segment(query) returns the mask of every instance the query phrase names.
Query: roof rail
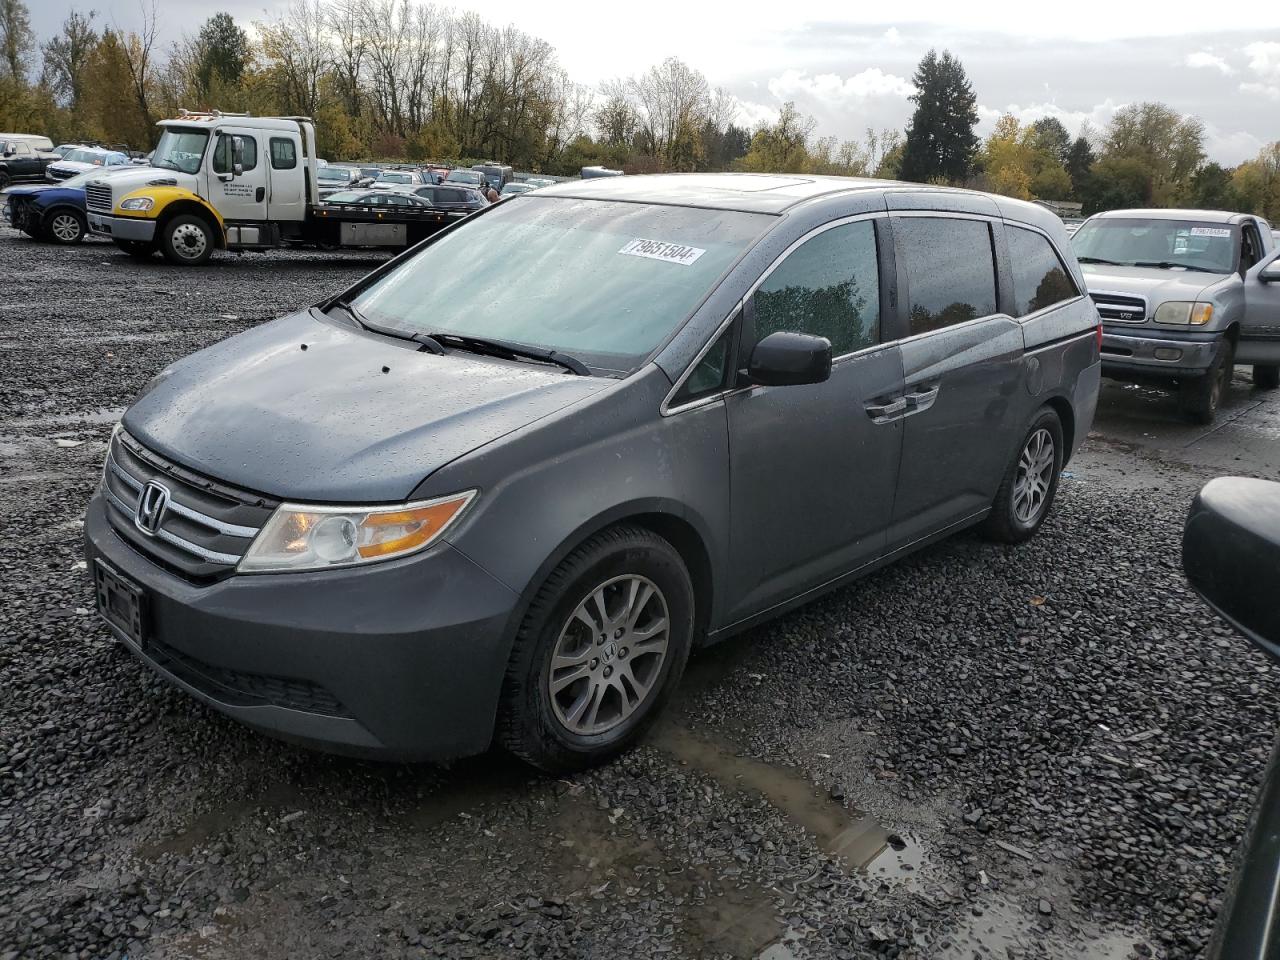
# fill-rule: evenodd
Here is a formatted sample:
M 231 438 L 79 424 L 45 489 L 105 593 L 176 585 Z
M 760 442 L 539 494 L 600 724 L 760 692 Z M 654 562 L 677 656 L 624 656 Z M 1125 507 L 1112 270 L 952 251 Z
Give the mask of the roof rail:
M 214 109 L 205 111 L 191 111 L 184 108 L 179 110 L 179 117 L 185 118 L 205 116 L 214 117 L 249 117 L 253 115 L 248 112 L 225 112 Z

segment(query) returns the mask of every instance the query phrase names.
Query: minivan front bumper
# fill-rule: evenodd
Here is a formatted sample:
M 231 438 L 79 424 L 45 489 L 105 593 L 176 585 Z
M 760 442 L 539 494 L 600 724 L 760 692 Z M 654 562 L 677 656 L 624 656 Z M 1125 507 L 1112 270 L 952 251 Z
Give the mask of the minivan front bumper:
M 85 522 L 86 550 L 91 576 L 98 561 L 144 591 L 145 637 L 141 648 L 111 624 L 112 633 L 157 673 L 210 706 L 261 731 L 332 751 L 400 760 L 445 759 L 483 752 L 490 743 L 509 651 L 509 626 L 517 595 L 446 543 L 404 560 L 332 571 L 234 576 L 209 584 L 195 584 L 163 569 L 122 540 L 110 527 L 100 491 L 90 501 Z
M 1101 356 L 1104 376 L 1140 375 L 1145 376 L 1195 376 L 1205 373 L 1213 362 L 1221 337 L 1221 333 L 1210 331 L 1181 331 L 1151 328 L 1133 329 L 1104 325 Z

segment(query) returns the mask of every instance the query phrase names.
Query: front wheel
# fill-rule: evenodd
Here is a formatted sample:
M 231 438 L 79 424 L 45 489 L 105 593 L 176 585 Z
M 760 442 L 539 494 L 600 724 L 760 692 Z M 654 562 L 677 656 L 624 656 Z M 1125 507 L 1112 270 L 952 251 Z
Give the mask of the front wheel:
M 114 237 L 116 247 L 135 259 L 141 261 L 150 260 L 156 251 L 156 245 L 145 241 L 126 240 Z
M 65 245 L 73 245 L 81 242 L 87 232 L 87 223 L 83 216 L 74 211 L 63 209 L 54 211 L 43 225 L 43 232 L 46 238 L 58 244 Z
M 1260 389 L 1272 390 L 1280 387 L 1280 365 L 1255 365 L 1253 367 L 1253 383 Z
M 690 576 L 678 552 L 664 539 L 642 527 L 620 526 L 600 533 L 578 548 L 550 575 L 534 599 L 517 636 L 505 678 L 498 738 L 508 750 L 540 769 L 555 773 L 581 769 L 609 760 L 633 744 L 657 716 L 683 673 L 693 635 L 694 597 Z
M 1220 343 L 1219 348 L 1211 365 L 1204 375 L 1183 382 L 1178 392 L 1182 411 L 1186 417 L 1196 423 L 1211 424 L 1215 418 L 1222 400 L 1226 393 L 1234 371 L 1234 346 L 1230 340 L 1223 338 Z
M 1057 413 L 1049 408 L 1043 408 L 1025 435 L 994 499 L 991 512 L 984 522 L 983 532 L 989 539 L 1012 544 L 1024 542 L 1036 533 L 1052 506 L 1065 454 L 1061 422 Z
M 171 263 L 181 265 L 199 265 L 208 261 L 212 254 L 215 244 L 213 233 L 208 223 L 200 217 L 189 215 L 178 215 L 160 229 L 160 248 L 166 259 Z

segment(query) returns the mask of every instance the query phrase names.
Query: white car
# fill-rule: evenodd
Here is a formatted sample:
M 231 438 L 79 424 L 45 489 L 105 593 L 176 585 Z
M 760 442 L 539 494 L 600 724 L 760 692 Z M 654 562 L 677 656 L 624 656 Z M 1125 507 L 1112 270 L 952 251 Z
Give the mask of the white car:
M 76 148 L 68 151 L 62 159 L 46 167 L 46 178 L 51 182 L 60 182 L 81 173 L 87 172 L 100 168 L 130 165 L 131 161 L 128 155 L 122 152 L 93 148 Z

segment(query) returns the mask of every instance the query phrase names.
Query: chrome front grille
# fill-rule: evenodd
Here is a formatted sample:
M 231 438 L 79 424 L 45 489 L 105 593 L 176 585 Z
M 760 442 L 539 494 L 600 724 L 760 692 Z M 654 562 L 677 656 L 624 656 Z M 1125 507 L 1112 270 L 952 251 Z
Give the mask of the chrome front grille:
M 85 188 L 87 210 L 103 213 L 110 213 L 112 209 L 112 195 L 110 186 L 106 182 L 96 181 L 90 181 Z
M 1145 321 L 1147 316 L 1147 304 L 1145 298 L 1129 295 L 1098 292 L 1089 294 L 1094 302 L 1100 316 L 1105 321 L 1132 323 L 1140 323 Z
M 103 485 L 110 522 L 117 533 L 139 551 L 166 568 L 195 581 L 209 581 L 231 573 L 278 503 L 274 501 L 226 486 L 193 473 L 149 451 L 122 430 L 113 439 L 107 456 Z M 140 503 L 148 486 L 163 488 L 165 502 L 150 525 L 140 513 Z
M 51 166 L 46 172 L 50 178 L 56 181 L 60 181 L 68 179 L 76 175 L 75 171 L 66 170 Z

